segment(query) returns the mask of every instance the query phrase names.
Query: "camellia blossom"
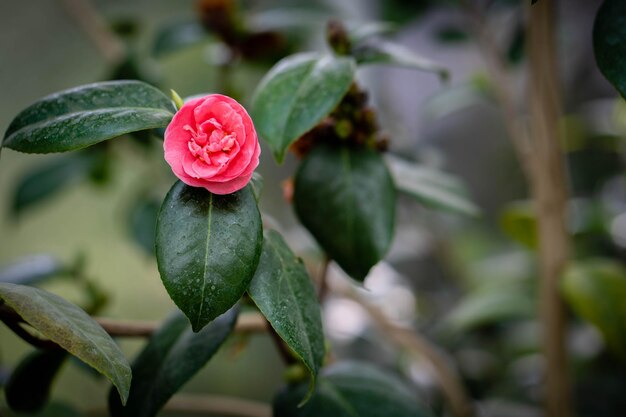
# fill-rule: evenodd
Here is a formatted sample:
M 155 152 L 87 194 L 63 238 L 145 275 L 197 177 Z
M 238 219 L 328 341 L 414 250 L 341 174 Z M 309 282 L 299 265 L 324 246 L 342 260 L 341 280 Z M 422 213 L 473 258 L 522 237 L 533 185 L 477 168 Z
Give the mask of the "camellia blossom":
M 176 113 L 165 131 L 164 142 L 165 159 L 171 167 L 175 175 L 186 184 L 195 187 L 202 187 L 215 194 L 229 194 L 244 188 L 251 178 L 259 162 L 260 148 L 257 135 L 252 120 L 244 108 L 232 98 L 218 94 L 213 94 L 190 100 Z

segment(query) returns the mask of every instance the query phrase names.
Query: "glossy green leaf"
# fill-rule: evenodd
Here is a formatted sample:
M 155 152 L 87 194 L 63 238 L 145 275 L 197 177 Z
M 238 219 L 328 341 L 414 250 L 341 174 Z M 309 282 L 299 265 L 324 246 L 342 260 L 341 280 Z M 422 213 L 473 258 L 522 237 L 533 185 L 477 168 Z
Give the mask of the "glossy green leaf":
M 24 210 L 30 207 L 48 199 L 70 185 L 82 180 L 88 176 L 93 160 L 85 155 L 77 154 L 63 156 L 38 166 L 33 170 L 27 173 L 17 184 L 13 197 L 12 210 L 14 214 L 19 214 Z
M 208 362 L 227 338 L 234 328 L 238 313 L 238 306 L 233 308 L 213 321 L 197 333 L 193 332 L 186 317 L 177 310 L 152 337 L 133 363 L 133 380 L 127 404 L 123 406 L 112 390 L 109 396 L 109 403 L 111 414 L 117 417 L 154 417 L 171 397 Z
M 394 376 L 384 372 L 366 363 L 349 362 L 336 364 L 324 370 L 319 378 L 316 390 L 309 402 L 302 407 L 298 407 L 300 398 L 307 390 L 306 384 L 288 387 L 277 396 L 274 401 L 274 417 L 320 417 L 325 416 L 344 417 L 428 417 L 432 415 L 427 408 L 419 403 L 415 394 L 407 385 Z
M 172 188 L 164 200 L 157 222 L 156 251 L 158 266 L 163 283 L 171 298 L 190 320 L 194 331 L 198 331 L 211 321 L 231 308 L 245 292 L 255 272 L 262 249 L 262 224 L 255 198 L 250 186 L 232 194 L 224 195 L 211 194 L 203 188 L 190 187 L 179 181 Z
M 315 238 L 327 254 L 342 267 L 344 271 L 356 280 L 363 281 L 372 266 L 382 259 L 389 248 L 393 236 L 395 213 L 395 191 L 391 176 L 380 154 L 367 148 L 336 147 L 321 145 L 314 149 L 302 163 L 295 177 L 294 190 L 294 206 L 299 219 Z
M 257 270 L 248 290 L 250 296 L 277 333 L 291 349 L 304 363 L 309 370 L 311 375 L 310 387 L 307 397 L 311 394 L 314 388 L 316 375 L 321 367 L 325 353 L 324 338 L 321 319 L 320 308 L 312 282 L 301 259 L 297 258 L 277 232 L 270 230 L 265 235 L 262 253 Z
M 449 79 L 449 73 L 447 69 L 441 65 L 427 58 L 422 57 L 403 45 L 389 42 L 375 42 L 371 41 L 362 44 L 354 48 L 353 54 L 359 65 L 379 64 L 396 66 L 423 71 L 436 73 L 443 81 Z
M 349 88 L 354 78 L 355 65 L 353 58 L 311 53 L 291 55 L 277 63 L 263 79 L 257 89 L 252 103 L 252 116 L 258 132 L 268 144 L 278 162 L 282 162 L 287 148 L 297 139 L 316 125 L 336 107 Z
M 257 204 L 260 200 L 262 195 L 264 184 L 264 180 L 262 176 L 258 173 L 254 172 L 250 182 Z
M 602 334 L 607 345 L 617 354 L 626 357 L 626 268 L 612 260 L 606 259 L 594 259 L 574 263 L 568 268 L 562 281 L 562 292 L 566 300 L 577 315 L 598 328 Z
M 158 57 L 180 50 L 186 47 L 194 45 L 209 39 L 208 33 L 197 19 L 191 20 L 182 20 L 170 23 L 158 29 L 152 49 L 152 53 Z
M 127 400 L 131 379 L 131 369 L 125 357 L 117 345 L 98 323 L 96 322 L 81 309 L 56 295 L 37 288 L 0 282 L 0 299 L 19 314 L 26 322 L 45 336 L 66 350 L 108 377 L 116 387 L 123 402 Z
M 32 413 L 41 410 L 46 404 L 48 400 L 52 383 L 60 368 L 67 357 L 67 352 L 59 349 L 57 350 L 36 350 L 27 355 L 18 365 L 13 371 L 5 388 L 5 397 L 8 405 L 13 411 Z
M 128 224 L 132 236 L 134 240 L 148 255 L 155 255 L 155 246 L 156 226 L 158 214 L 160 207 L 160 202 L 153 198 L 142 198 L 136 201 L 129 214 Z
M 537 249 L 538 242 L 536 216 L 531 201 L 517 201 L 506 205 L 500 217 L 500 226 L 505 233 L 511 238 L 520 243 L 532 249 Z
M 593 42 L 595 58 L 598 66 L 604 75 L 615 87 L 624 98 L 626 98 L 626 3 L 622 0 L 605 0 L 598 10 L 595 21 L 593 31 Z
M 457 178 L 447 173 L 388 155 L 386 158 L 396 187 L 400 191 L 414 198 L 425 206 L 435 209 L 476 217 L 480 212 L 477 206 L 469 199 L 468 192 L 464 184 Z
M 43 254 L 38 255 L 33 255 L 22 258 L 0 268 L 0 282 L 25 285 L 30 285 L 61 274 L 65 272 L 66 268 L 58 259 L 51 255 Z
M 22 152 L 31 153 L 41 153 L 64 152 L 83 148 L 130 132 L 167 126 L 176 110 L 170 98 L 154 87 L 139 81 L 111 81 L 86 85 L 59 92 L 43 98 L 24 110 L 13 120 L 5 134 L 2 146 Z

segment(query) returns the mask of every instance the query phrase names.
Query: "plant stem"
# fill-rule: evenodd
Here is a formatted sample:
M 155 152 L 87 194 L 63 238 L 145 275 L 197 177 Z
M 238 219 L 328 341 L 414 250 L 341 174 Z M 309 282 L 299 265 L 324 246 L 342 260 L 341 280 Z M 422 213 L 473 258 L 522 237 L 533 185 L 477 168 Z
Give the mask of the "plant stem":
M 572 415 L 567 362 L 566 335 L 566 316 L 564 304 L 560 294 L 560 281 L 569 256 L 569 240 L 566 225 L 567 199 L 567 184 L 558 123 L 561 114 L 560 93 L 555 35 L 555 13 L 553 0 L 543 0 L 530 7 L 528 29 L 530 129 L 534 152 L 534 175 L 531 184 L 537 210 L 541 280 L 539 291 L 540 317 L 542 324 L 544 353 L 546 365 L 546 404 L 549 417 L 568 417 Z
M 356 302 L 366 310 L 379 330 L 386 335 L 388 339 L 411 354 L 414 358 L 425 361 L 440 387 L 450 406 L 453 415 L 457 417 L 471 417 L 475 415 L 472 403 L 457 375 L 443 351 L 426 339 L 420 336 L 415 330 L 400 327 L 390 322 L 383 312 L 363 298 L 350 284 L 341 284 L 332 282 L 332 293 L 346 297 Z

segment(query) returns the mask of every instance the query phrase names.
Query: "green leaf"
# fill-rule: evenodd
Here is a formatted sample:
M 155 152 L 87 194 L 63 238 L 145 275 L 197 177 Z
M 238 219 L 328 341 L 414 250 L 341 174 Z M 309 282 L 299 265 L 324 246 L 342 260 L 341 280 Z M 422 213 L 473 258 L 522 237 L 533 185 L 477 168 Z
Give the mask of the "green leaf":
M 123 403 L 127 400 L 131 379 L 131 369 L 125 357 L 117 345 L 98 323 L 96 322 L 81 309 L 56 295 L 37 288 L 6 283 L 0 283 L 0 299 L 19 314 L 30 325 L 58 345 L 105 375 L 117 388 Z
M 622 96 L 626 100 L 626 3 L 622 0 L 605 0 L 598 10 L 595 21 L 593 31 L 593 42 L 595 58 L 599 68 L 606 78 L 612 83 Z
M 257 172 L 254 172 L 250 182 L 252 189 L 254 193 L 255 199 L 257 203 L 260 201 L 263 190 L 264 184 L 264 180 L 262 176 Z
M 266 140 L 277 161 L 282 163 L 287 148 L 302 135 L 314 127 L 337 106 L 349 88 L 354 78 L 355 64 L 353 58 L 311 53 L 304 53 L 290 56 L 282 60 L 271 69 L 258 86 L 252 103 L 252 114 L 255 125 L 261 137 Z
M 262 224 L 255 198 L 250 186 L 232 194 L 224 195 L 215 195 L 202 188 L 189 187 L 178 180 L 164 200 L 157 222 L 156 245 L 157 262 L 163 283 L 171 298 L 190 320 L 194 331 L 198 331 L 211 321 L 231 308 L 245 292 L 255 272 L 262 249 Z
M 370 149 L 364 148 L 333 147 L 325 145 L 320 145 L 314 149 L 302 163 L 295 177 L 294 190 L 294 206 L 299 219 L 315 238 L 328 255 L 342 267 L 344 271 L 357 280 L 363 281 L 372 266 L 382 259 L 389 248 L 393 235 L 396 197 L 392 179 L 380 154 Z
M 320 309 L 315 290 L 302 260 L 296 257 L 278 233 L 271 230 L 265 233 L 263 249 L 257 270 L 248 290 L 249 294 L 259 309 L 281 338 L 304 363 L 311 375 L 310 387 L 304 402 L 311 395 L 315 386 L 315 379 L 324 359 L 325 351 Z
M 378 64 L 390 65 L 423 71 L 437 73 L 441 80 L 449 79 L 449 73 L 447 69 L 441 65 L 429 59 L 423 57 L 417 54 L 410 49 L 402 45 L 394 43 L 378 41 L 379 42 L 369 41 L 354 47 L 353 54 L 359 65 Z
M 562 292 L 566 300 L 577 315 L 598 328 L 602 334 L 608 347 L 614 352 L 626 359 L 626 267 L 610 259 L 593 259 L 574 263 L 568 268 L 562 281 Z
M 0 283 L 3 282 L 15 284 L 28 285 L 36 283 L 66 272 L 66 268 L 58 259 L 51 255 L 41 254 L 39 255 L 32 255 L 19 259 L 12 263 L 2 267 L 0 270 Z
M 306 384 L 288 387 L 282 392 L 278 394 L 274 401 L 274 417 L 315 417 L 319 416 L 348 417 L 428 417 L 432 414 L 422 405 L 418 401 L 414 392 L 407 388 L 406 384 L 394 377 L 368 364 L 355 362 L 347 362 L 334 365 L 324 370 L 319 378 L 316 390 L 309 402 L 301 407 L 297 407 L 300 399 L 307 389 Z
M 479 208 L 469 199 L 467 190 L 462 182 L 457 178 L 447 173 L 410 162 L 397 157 L 389 155 L 386 158 L 397 190 L 406 194 L 428 207 L 470 216 L 477 216 L 480 212 Z
M 536 249 L 538 246 L 538 242 L 536 216 L 534 210 L 533 205 L 531 201 L 518 201 L 507 204 L 502 213 L 499 222 L 502 229 L 509 237 L 531 249 Z
M 24 210 L 45 200 L 72 184 L 77 182 L 87 177 L 93 164 L 93 159 L 81 154 L 66 155 L 38 166 L 21 179 L 17 185 L 13 197 L 12 210 L 14 214 L 19 214 Z
M 39 411 L 45 406 L 48 400 L 52 383 L 60 368 L 67 357 L 67 352 L 59 349 L 57 350 L 35 350 L 26 356 L 13 371 L 5 388 L 5 395 L 7 403 L 13 411 L 32 413 Z
M 193 332 L 186 317 L 177 310 L 152 337 L 149 342 L 135 360 L 132 367 L 134 377 L 127 404 L 124 408 L 118 398 L 111 389 L 109 403 L 111 414 L 117 417 L 148 417 L 155 416 L 171 397 L 208 362 L 227 338 L 234 328 L 238 313 L 238 306 L 233 308 L 196 333 Z
M 2 146 L 22 152 L 31 153 L 41 153 L 64 152 L 83 148 L 130 132 L 167 126 L 176 110 L 170 98 L 154 87 L 140 81 L 112 81 L 85 85 L 53 94 L 38 101 L 24 110 L 13 120 L 5 134 Z
M 129 214 L 128 224 L 132 236 L 134 240 L 148 255 L 155 255 L 155 242 L 157 218 L 160 206 L 160 202 L 152 198 L 141 198 L 136 201 Z

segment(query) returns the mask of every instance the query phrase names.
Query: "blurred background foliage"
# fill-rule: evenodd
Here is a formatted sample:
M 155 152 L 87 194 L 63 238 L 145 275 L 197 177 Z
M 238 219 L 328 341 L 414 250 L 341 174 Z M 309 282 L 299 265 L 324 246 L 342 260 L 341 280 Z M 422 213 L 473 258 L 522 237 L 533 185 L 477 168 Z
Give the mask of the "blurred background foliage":
M 429 192 L 451 186 L 452 196 L 433 196 L 449 210 L 438 210 L 404 197 L 399 201 L 397 233 L 389 256 L 372 271 L 366 283 L 367 297 L 400 324 L 413 326 L 448 351 L 484 416 L 540 416 L 542 356 L 538 353 L 538 326 L 536 320 L 536 242 L 534 210 L 505 130 L 500 107 L 463 12 L 455 1 L 351 0 L 342 1 L 242 0 L 232 9 L 229 1 L 94 0 L 94 10 L 84 9 L 80 0 L 45 0 L 37 2 L 0 2 L 0 54 L 0 126 L 5 130 L 13 115 L 41 96 L 80 84 L 115 78 L 141 79 L 184 96 L 213 92 L 227 93 L 248 105 L 257 82 L 277 60 L 291 52 L 324 48 L 324 27 L 329 17 L 339 18 L 355 29 L 375 20 L 391 23 L 395 41 L 446 66 L 452 77 L 443 84 L 433 74 L 372 66 L 358 71 L 359 85 L 367 91 L 390 141 L 390 158 L 406 158 L 422 164 L 414 182 Z M 28 156 L 4 149 L 0 166 L 0 262 L 2 279 L 39 284 L 102 316 L 162 320 L 173 307 L 159 280 L 153 255 L 154 223 L 159 204 L 174 179 L 162 158 L 160 131 L 137 134 L 70 155 Z M 619 416 L 626 403 L 626 271 L 626 193 L 624 172 L 626 105 L 595 67 L 591 39 L 593 18 L 601 1 L 571 0 L 559 2 L 559 41 L 565 113 L 561 121 L 572 194 L 569 226 L 576 258 L 563 282 L 563 292 L 571 308 L 569 340 L 578 416 Z M 269 402 L 281 384 L 283 366 L 267 335 L 235 336 L 209 365 L 183 389 L 187 392 L 222 393 Z M 441 397 L 424 364 L 413 361 L 382 340 L 356 302 L 330 295 L 323 308 L 325 329 L 335 357 L 374 361 L 407 377 L 436 411 L 441 409 Z M 291 155 L 278 167 L 264 147 L 259 171 L 265 177 L 261 207 L 271 226 L 279 229 L 305 260 L 319 256 L 311 237 L 296 223 L 291 207 L 283 197 L 285 181 L 293 174 L 296 159 Z M 486 1 L 488 23 L 521 98 L 524 93 L 524 36 L 521 0 Z M 71 415 L 64 402 L 80 410 L 104 408 L 107 382 L 73 360 L 64 366 L 52 390 L 53 415 Z M 0 326 L 0 385 L 30 347 Z M 475 210 L 453 200 L 456 194 L 469 195 L 482 214 L 470 216 Z M 124 351 L 131 356 L 143 344 L 137 340 L 122 340 Z M 121 53 L 106 56 L 112 38 Z M 331 280 L 343 273 L 337 268 L 331 268 Z

